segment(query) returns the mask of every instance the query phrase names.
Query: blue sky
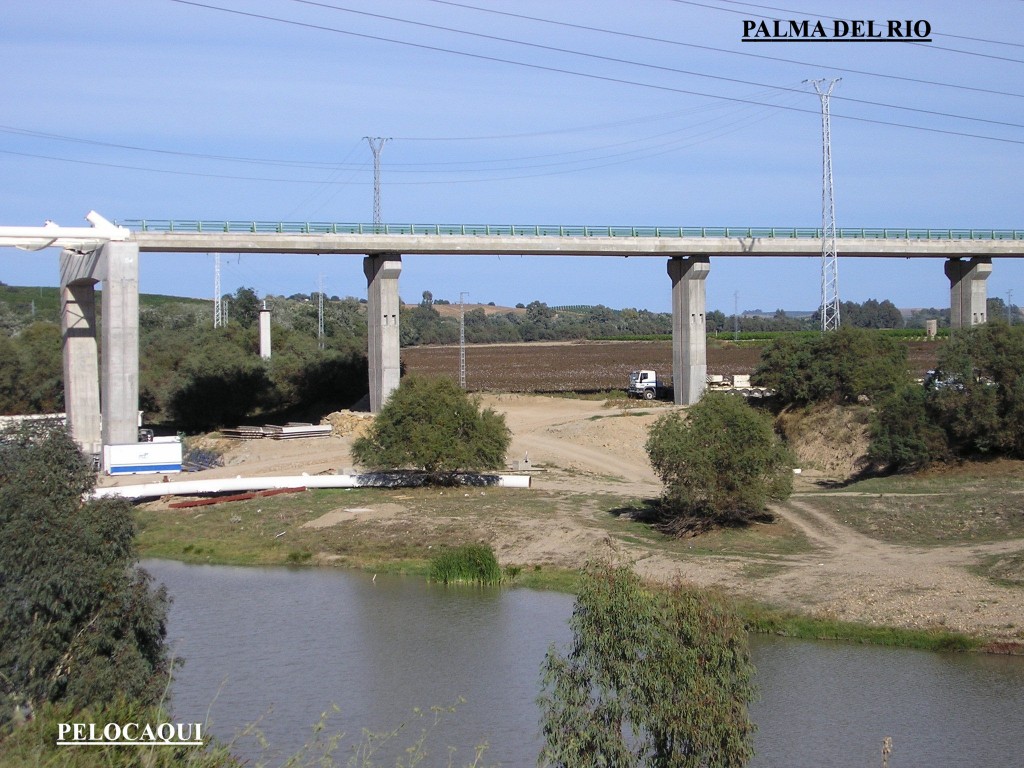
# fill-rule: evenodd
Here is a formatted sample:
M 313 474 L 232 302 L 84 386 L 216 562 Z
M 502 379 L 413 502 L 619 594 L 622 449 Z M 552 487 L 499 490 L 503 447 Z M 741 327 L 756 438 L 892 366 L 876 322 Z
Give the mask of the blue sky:
M 818 226 L 821 221 L 821 106 L 807 79 L 842 77 L 832 98 L 832 150 L 838 227 L 1023 228 L 1021 173 L 1024 162 L 1024 6 L 1020 0 L 871 0 L 867 2 L 680 0 L 457 0 L 206 0 L 193 4 L 168 0 L 40 0 L 6 5 L 0 42 L 0 225 L 82 224 L 91 208 L 112 220 L 151 218 L 371 222 L 373 161 L 365 136 L 388 137 L 382 159 L 382 219 L 387 222 L 719 226 Z M 405 301 L 418 301 L 423 291 L 455 301 L 463 290 L 472 302 L 583 304 L 668 310 L 670 298 L 664 259 L 405 257 L 400 290 Z M 819 259 L 758 260 L 714 258 L 707 286 L 709 309 L 813 309 L 820 299 Z M 222 256 L 222 288 L 253 287 L 260 295 L 307 292 L 365 296 L 359 257 Z M 927 19 L 933 43 L 742 43 L 744 19 L 832 19 Z M 839 285 L 842 300 L 891 299 L 901 306 L 948 306 L 949 292 L 941 261 L 843 260 L 840 252 Z M 143 254 L 142 291 L 205 297 L 213 292 L 212 255 Z M 0 279 L 11 284 L 57 284 L 57 253 L 0 249 Z M 1024 262 L 996 261 L 988 295 L 1024 300 Z

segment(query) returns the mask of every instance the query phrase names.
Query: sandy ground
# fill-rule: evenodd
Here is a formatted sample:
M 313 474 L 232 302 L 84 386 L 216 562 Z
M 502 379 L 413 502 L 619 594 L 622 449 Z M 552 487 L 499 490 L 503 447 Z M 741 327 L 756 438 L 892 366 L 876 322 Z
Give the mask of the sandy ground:
M 1024 539 L 998 543 L 917 548 L 893 545 L 864 536 L 821 512 L 801 490 L 773 512 L 803 532 L 813 547 L 812 553 L 794 555 L 690 556 L 614 539 L 595 521 L 609 510 L 600 504 L 600 494 L 643 499 L 658 497 L 661 485 L 647 462 L 644 446 L 649 425 L 671 406 L 662 404 L 607 407 L 604 402 L 520 394 L 485 395 L 484 403 L 503 413 L 514 436 L 507 460 L 532 469 L 534 491 L 549 491 L 557 501 L 557 512 L 548 519 L 523 522 L 530 527 L 509 532 L 506 524 L 494 543 L 501 561 L 522 564 L 538 563 L 574 567 L 593 557 L 609 557 L 632 564 L 641 575 L 665 583 L 677 578 L 803 612 L 845 620 L 900 627 L 940 627 L 1008 640 L 1024 641 L 1024 590 L 997 585 L 970 572 L 969 567 L 988 554 L 1024 551 Z M 353 465 L 349 452 L 351 436 L 281 442 L 265 440 L 231 443 L 224 468 L 202 472 L 203 478 L 349 471 Z M 382 505 L 373 514 L 384 517 L 395 512 Z

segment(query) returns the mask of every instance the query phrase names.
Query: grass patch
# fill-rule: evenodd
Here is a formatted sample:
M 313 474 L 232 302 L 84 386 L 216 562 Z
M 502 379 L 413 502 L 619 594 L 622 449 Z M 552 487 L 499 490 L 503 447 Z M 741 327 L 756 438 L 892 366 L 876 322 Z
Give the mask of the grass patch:
M 1018 588 L 1024 586 L 1024 552 L 1018 552 L 1007 555 L 994 555 L 983 559 L 977 566 L 970 568 L 972 572 L 990 580 L 997 585 Z
M 534 565 L 535 566 L 524 567 L 520 573 L 515 579 L 515 585 L 519 587 L 541 590 L 555 591 L 570 594 L 576 594 L 580 573 L 575 570 Z
M 947 545 L 952 543 L 991 542 L 1024 537 L 1024 513 L 1021 502 L 1024 491 L 1024 476 L 983 477 L 954 473 L 928 473 L 918 476 L 899 476 L 871 479 L 852 484 L 841 492 L 804 494 L 801 498 L 865 535 L 892 543 L 922 546 Z
M 135 511 L 140 555 L 196 563 L 243 565 L 281 565 L 326 564 L 377 571 L 426 574 L 430 559 L 456 541 L 480 541 L 490 545 L 502 534 L 515 531 L 527 519 L 549 517 L 555 510 L 559 499 L 546 493 L 516 489 L 449 488 L 316 490 L 182 510 L 170 510 L 158 502 L 138 506 Z M 330 513 L 338 513 L 340 521 L 319 527 L 303 527 Z
M 629 397 L 625 389 L 598 389 L 596 390 L 569 390 L 545 392 L 543 393 L 548 396 L 558 398 L 588 401 L 611 400 L 616 402 L 616 404 L 624 404 L 624 401 L 628 401 Z
M 922 630 L 869 626 L 821 618 L 804 616 L 778 611 L 757 603 L 733 603 L 751 633 L 770 634 L 807 640 L 823 640 L 948 652 L 980 650 L 983 646 L 984 640 L 940 629 Z
M 755 523 L 740 527 L 715 529 L 694 537 L 680 538 L 664 534 L 655 528 L 652 519 L 653 507 L 651 502 L 646 503 L 626 501 L 621 507 L 613 508 L 602 522 L 602 526 L 617 540 L 670 554 L 699 557 L 714 556 L 734 557 L 739 556 L 770 557 L 810 553 L 815 549 L 803 533 L 781 517 L 770 523 Z
M 471 583 L 493 585 L 500 583 L 502 579 L 502 572 L 492 548 L 487 545 L 471 544 L 452 548 L 437 555 L 431 559 L 429 576 L 430 580 L 445 583 Z
M 786 565 L 778 562 L 764 561 L 753 561 L 753 560 L 743 565 L 743 576 L 750 579 L 758 579 L 771 577 L 780 574 L 786 570 Z

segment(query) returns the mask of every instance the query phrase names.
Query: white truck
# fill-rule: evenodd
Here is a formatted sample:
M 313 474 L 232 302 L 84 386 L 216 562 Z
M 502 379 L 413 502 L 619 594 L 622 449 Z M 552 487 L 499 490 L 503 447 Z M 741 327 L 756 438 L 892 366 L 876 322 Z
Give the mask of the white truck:
M 626 392 L 631 396 L 640 397 L 649 400 L 657 398 L 665 398 L 671 396 L 672 390 L 671 380 L 667 381 L 659 381 L 656 372 L 652 370 L 636 370 L 629 373 L 629 385 Z

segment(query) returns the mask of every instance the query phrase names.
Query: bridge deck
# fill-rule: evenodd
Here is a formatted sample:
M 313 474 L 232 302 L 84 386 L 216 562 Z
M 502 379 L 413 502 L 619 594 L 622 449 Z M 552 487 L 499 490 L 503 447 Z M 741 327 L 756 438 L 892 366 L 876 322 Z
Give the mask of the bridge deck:
M 514 225 L 371 224 L 346 223 L 177 220 L 130 220 L 119 223 L 130 229 L 141 251 L 361 254 L 375 253 L 428 254 L 621 256 L 820 256 L 822 231 L 814 228 Z M 946 258 L 965 256 L 1024 257 L 1024 230 L 996 229 L 945 229 L 841 228 L 835 233 L 840 256 L 911 258 L 915 257 Z

